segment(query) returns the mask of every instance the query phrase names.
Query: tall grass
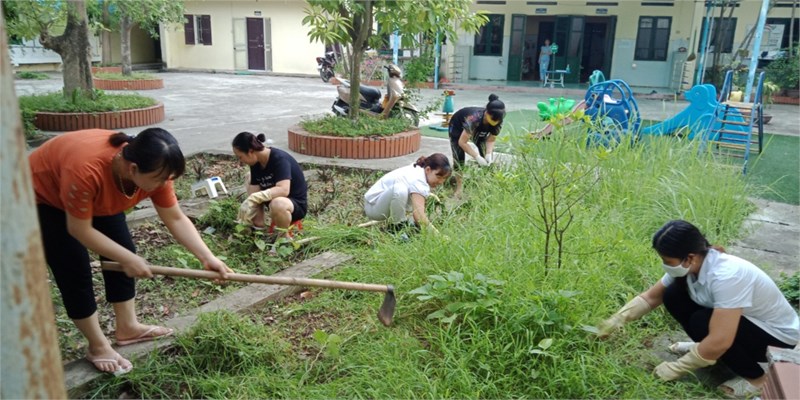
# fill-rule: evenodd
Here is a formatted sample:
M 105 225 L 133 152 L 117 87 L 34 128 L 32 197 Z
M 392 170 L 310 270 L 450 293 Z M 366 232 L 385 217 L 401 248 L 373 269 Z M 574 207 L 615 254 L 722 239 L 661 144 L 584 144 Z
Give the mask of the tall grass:
M 253 362 L 230 373 L 217 366 L 183 370 L 185 382 L 178 390 L 169 382 L 154 388 L 144 383 L 184 362 L 159 356 L 115 384 L 129 386 L 142 397 L 441 398 L 655 398 L 720 397 L 693 378 L 664 384 L 652 376 L 653 367 L 661 362 L 651 349 L 654 337 L 677 326 L 660 308 L 605 341 L 596 340 L 590 328 L 660 278 L 659 259 L 650 248 L 650 235 L 668 219 L 684 218 L 698 225 L 713 243 L 725 244 L 736 237 L 742 222 L 752 207 L 746 199 L 750 190 L 738 171 L 723 167 L 698 152 L 695 143 L 661 139 L 612 147 L 585 147 L 585 132 L 569 131 L 552 136 L 549 140 L 513 143 L 517 162 L 488 169 L 466 170 L 467 202 L 433 217 L 445 237 L 423 233 L 406 242 L 363 236 L 352 249 L 359 261 L 335 274 L 339 280 L 394 284 L 399 297 L 394 327 L 382 328 L 373 317 L 381 299 L 372 293 L 322 290 L 313 300 L 280 308 L 266 334 L 271 344 L 253 343 L 280 353 L 281 364 Z M 208 341 L 239 341 L 234 331 L 229 338 L 195 335 L 183 342 L 185 357 L 210 350 Z M 326 335 L 301 335 L 299 321 L 315 322 L 321 312 L 331 317 L 316 327 Z M 562 236 L 545 251 L 548 235 L 541 209 L 549 210 L 551 220 Z M 341 351 L 325 352 L 318 338 L 334 334 L 342 339 L 334 344 Z M 215 350 L 222 365 L 241 365 L 221 355 L 232 353 Z M 99 397 L 117 394 L 107 387 L 95 392 Z

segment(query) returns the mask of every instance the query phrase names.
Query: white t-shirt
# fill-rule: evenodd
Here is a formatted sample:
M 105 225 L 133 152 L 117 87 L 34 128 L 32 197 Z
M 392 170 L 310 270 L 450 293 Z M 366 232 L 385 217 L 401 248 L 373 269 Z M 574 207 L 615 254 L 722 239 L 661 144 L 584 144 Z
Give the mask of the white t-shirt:
M 742 308 L 744 317 L 774 337 L 787 344 L 797 344 L 800 339 L 800 318 L 781 292 L 773 280 L 763 271 L 751 263 L 738 257 L 710 249 L 705 259 L 698 275 L 687 275 L 687 284 L 691 300 L 704 307 L 725 309 Z M 674 278 L 665 274 L 661 281 L 666 287 L 674 282 Z
M 410 165 L 408 166 L 399 168 L 390 172 L 385 175 L 368 190 L 364 197 L 367 202 L 371 204 L 375 204 L 380 196 L 386 191 L 391 189 L 397 184 L 401 184 L 408 188 L 410 202 L 410 194 L 416 193 L 426 198 L 430 195 L 430 187 L 426 179 L 424 168 Z

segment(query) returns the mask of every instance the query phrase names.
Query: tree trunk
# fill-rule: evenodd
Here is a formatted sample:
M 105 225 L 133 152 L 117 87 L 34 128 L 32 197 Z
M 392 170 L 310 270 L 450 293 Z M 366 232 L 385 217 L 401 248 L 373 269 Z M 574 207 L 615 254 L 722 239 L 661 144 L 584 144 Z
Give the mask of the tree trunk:
M 4 60 L 0 64 L 0 197 L 0 231 L 4 233 L 0 246 L 0 254 L 4 255 L 0 274 L 0 313 L 2 317 L 0 352 L 2 356 L 0 398 L 66 398 L 67 394 L 64 385 L 64 378 L 53 309 L 37 214 L 35 197 L 31 182 L 31 173 L 28 164 L 26 146 L 14 85 L 13 73 L 10 63 Z M 0 14 L 0 52 L 4 55 L 9 53 L 4 19 Z
M 361 63 L 363 59 L 364 53 L 367 48 L 367 39 L 369 38 L 373 22 L 373 0 L 358 1 L 363 4 L 364 11 L 360 14 L 354 15 L 352 32 L 353 42 L 353 49 L 350 79 L 351 83 L 350 94 L 351 100 L 350 117 L 357 120 L 360 109 L 360 83 Z
M 108 65 L 112 63 L 111 30 L 104 29 L 101 33 L 101 61 L 104 65 Z M 104 0 L 102 8 L 102 17 L 103 25 L 106 27 L 110 26 L 109 3 Z
M 52 37 L 46 32 L 41 32 L 40 41 L 45 48 L 52 50 L 60 55 L 62 59 L 63 92 L 64 96 L 69 98 L 76 95 L 93 98 L 94 94 L 91 70 L 91 47 L 89 39 L 88 19 L 84 0 L 70 0 L 67 2 L 68 12 L 67 22 L 64 33 L 60 36 Z
M 122 74 L 126 76 L 130 76 L 132 71 L 131 56 L 130 35 L 133 24 L 129 16 L 123 15 L 120 19 L 121 54 Z

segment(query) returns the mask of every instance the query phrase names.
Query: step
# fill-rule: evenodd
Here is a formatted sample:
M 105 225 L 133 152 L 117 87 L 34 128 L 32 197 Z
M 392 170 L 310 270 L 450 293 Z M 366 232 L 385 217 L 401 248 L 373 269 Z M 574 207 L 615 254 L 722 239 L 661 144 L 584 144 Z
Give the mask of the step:
M 728 101 L 721 103 L 724 105 L 729 107 L 733 107 L 741 109 L 750 109 L 754 108 L 754 103 L 735 102 L 733 101 Z
M 734 136 L 750 136 L 751 134 L 752 133 L 738 131 L 722 129 L 721 129 L 717 132 L 724 134 Z M 752 135 L 755 136 L 757 135 Z
M 746 145 L 744 144 L 726 142 L 718 141 L 710 141 L 711 144 L 717 147 L 719 147 L 729 149 L 735 149 L 743 151 L 746 150 Z M 751 146 L 751 151 L 753 148 L 753 146 Z

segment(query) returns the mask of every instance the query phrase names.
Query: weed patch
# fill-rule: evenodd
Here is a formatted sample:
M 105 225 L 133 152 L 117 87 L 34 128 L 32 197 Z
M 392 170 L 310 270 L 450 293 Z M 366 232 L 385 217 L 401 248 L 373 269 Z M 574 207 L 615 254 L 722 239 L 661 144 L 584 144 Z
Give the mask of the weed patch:
M 303 129 L 313 134 L 344 137 L 387 136 L 408 130 L 410 127 L 409 122 L 402 118 L 395 118 L 383 119 L 363 114 L 356 120 L 330 115 L 318 119 L 302 121 L 300 124 Z

